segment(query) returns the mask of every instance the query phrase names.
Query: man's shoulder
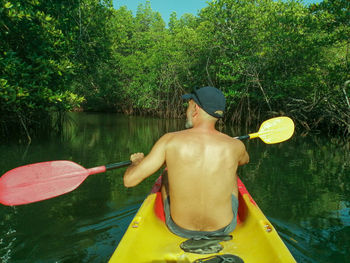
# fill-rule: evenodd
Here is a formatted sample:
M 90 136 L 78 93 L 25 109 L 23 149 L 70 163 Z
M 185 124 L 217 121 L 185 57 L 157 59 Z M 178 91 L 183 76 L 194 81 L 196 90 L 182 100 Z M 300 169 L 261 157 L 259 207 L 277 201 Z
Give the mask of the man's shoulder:
M 202 135 L 191 130 L 192 129 L 187 129 L 185 130 L 178 131 L 174 132 L 170 132 L 165 134 L 160 138 L 163 140 L 167 142 L 176 141 L 180 141 L 184 142 L 186 139 L 195 137 L 196 138 L 200 137 Z M 220 141 L 232 147 L 245 147 L 243 143 L 243 142 L 228 135 L 224 133 L 217 131 L 210 136 L 215 142 L 219 143 Z
M 244 143 L 240 140 L 223 133 L 220 133 L 222 139 L 227 145 L 233 147 L 231 148 L 240 149 L 245 149 L 245 147 Z
M 187 140 L 183 137 L 181 137 L 185 134 L 180 131 L 178 132 L 170 132 L 165 134 L 157 141 L 156 145 L 159 146 L 165 147 L 165 149 L 169 149 L 169 147 L 177 145 L 177 147 Z
M 179 135 L 180 137 L 181 131 L 179 132 L 169 132 L 164 134 L 159 140 L 161 141 L 168 142 L 175 138 L 177 138 Z
M 239 140 L 236 139 L 224 133 L 217 131 L 217 133 L 220 138 L 221 139 L 228 143 L 235 144 L 237 144 L 237 140 L 239 144 Z
M 173 143 L 180 143 L 185 142 L 194 137 L 195 135 L 195 133 L 191 132 L 191 131 L 189 128 L 188 130 L 184 130 L 172 132 L 166 133 L 159 139 L 165 142 L 166 144 Z
M 163 136 L 172 137 L 172 138 L 185 135 L 190 133 L 191 129 L 187 129 L 185 130 L 176 131 L 172 132 L 169 132 L 163 135 Z

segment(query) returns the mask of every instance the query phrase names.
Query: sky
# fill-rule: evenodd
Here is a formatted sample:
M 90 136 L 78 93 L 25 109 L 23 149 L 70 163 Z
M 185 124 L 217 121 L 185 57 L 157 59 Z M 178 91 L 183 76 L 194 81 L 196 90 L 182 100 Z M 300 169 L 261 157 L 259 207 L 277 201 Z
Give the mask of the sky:
M 180 18 L 183 14 L 188 13 L 195 15 L 197 15 L 198 11 L 207 6 L 207 2 L 212 2 L 209 0 L 150 0 L 152 10 L 160 13 L 162 17 L 166 24 L 169 22 L 170 14 L 174 11 L 177 13 L 177 17 Z M 145 4 L 146 0 L 113 0 L 114 7 L 117 9 L 121 6 L 127 6 L 128 9 L 132 11 L 133 15 L 135 15 L 139 4 Z M 321 2 L 321 0 L 302 0 L 306 4 Z
M 177 17 L 180 18 L 183 14 L 188 13 L 192 14 L 197 15 L 198 11 L 207 6 L 207 0 L 150 0 L 152 10 L 160 13 L 164 21 L 168 23 L 170 18 L 170 14 L 174 11 L 177 13 Z M 117 10 L 121 6 L 125 5 L 128 9 L 132 11 L 134 16 L 136 13 L 137 7 L 140 3 L 144 4 L 147 0 L 113 0 L 114 6 Z

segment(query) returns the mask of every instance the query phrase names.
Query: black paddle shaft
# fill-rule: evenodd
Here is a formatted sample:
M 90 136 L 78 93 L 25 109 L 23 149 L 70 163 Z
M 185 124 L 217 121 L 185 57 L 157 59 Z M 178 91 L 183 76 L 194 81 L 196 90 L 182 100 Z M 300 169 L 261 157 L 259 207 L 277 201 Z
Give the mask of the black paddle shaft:
M 244 140 L 245 139 L 249 139 L 250 137 L 250 135 L 245 135 L 241 136 L 235 137 L 235 139 Z
M 123 161 L 125 162 L 121 162 L 112 164 L 105 165 L 106 169 L 106 170 L 110 170 L 123 167 L 129 166 L 131 163 L 131 161 Z

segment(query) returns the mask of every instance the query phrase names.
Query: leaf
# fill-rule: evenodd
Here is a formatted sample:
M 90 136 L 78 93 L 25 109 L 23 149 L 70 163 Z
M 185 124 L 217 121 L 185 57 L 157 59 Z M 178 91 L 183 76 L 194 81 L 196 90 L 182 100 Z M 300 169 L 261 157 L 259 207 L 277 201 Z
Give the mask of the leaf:
M 12 3 L 8 2 L 6 3 L 5 3 L 4 7 L 8 9 L 13 7 Z

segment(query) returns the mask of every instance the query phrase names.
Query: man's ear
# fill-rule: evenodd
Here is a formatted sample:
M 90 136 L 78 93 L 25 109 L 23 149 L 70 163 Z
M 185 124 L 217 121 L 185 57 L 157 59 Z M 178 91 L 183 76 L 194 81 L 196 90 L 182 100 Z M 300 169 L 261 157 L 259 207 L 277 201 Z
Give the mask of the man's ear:
M 200 107 L 199 107 L 197 103 L 195 103 L 194 111 L 193 112 L 193 116 L 195 116 L 199 114 Z

